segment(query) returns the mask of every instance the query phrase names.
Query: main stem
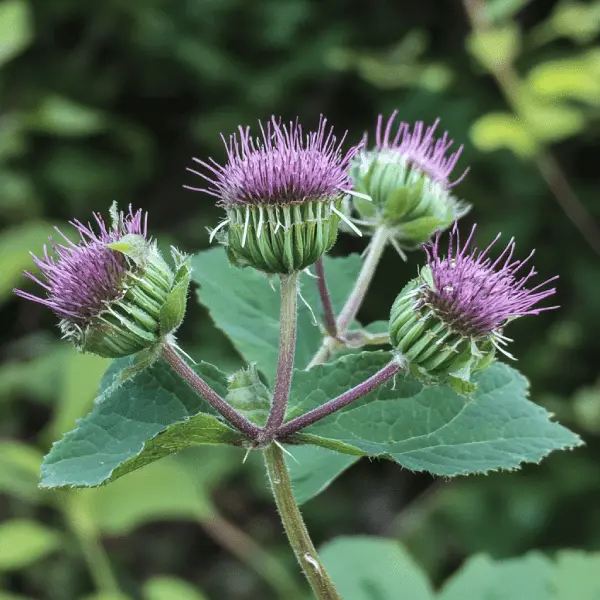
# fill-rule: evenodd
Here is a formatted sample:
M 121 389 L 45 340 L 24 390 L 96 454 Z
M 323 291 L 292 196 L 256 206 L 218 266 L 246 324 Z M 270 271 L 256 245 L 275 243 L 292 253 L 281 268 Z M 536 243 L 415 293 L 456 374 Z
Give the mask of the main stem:
M 260 428 L 249 421 L 231 406 L 204 381 L 181 357 L 175 348 L 168 343 L 163 347 L 162 356 L 179 375 L 222 416 L 239 430 L 251 439 L 256 440 L 261 431 Z
M 364 300 L 377 268 L 379 262 L 388 243 L 389 234 L 385 227 L 380 227 L 375 232 L 370 243 L 358 278 L 352 291 L 337 320 L 337 329 L 338 335 L 343 337 L 344 333 L 355 318 Z M 316 365 L 326 362 L 333 352 L 337 343 L 335 339 L 327 338 L 308 365 L 308 369 Z
M 310 537 L 295 499 L 289 474 L 282 449 L 275 443 L 271 443 L 264 451 L 264 457 L 271 487 L 289 542 L 304 573 L 310 584 L 315 595 L 318 600 L 342 600 L 334 585 L 322 564 Z
M 297 273 L 280 277 L 281 297 L 280 322 L 280 335 L 277 372 L 271 410 L 265 428 L 267 436 L 271 435 L 280 427 L 284 420 L 287 407 L 293 371 L 296 340 L 297 306 Z

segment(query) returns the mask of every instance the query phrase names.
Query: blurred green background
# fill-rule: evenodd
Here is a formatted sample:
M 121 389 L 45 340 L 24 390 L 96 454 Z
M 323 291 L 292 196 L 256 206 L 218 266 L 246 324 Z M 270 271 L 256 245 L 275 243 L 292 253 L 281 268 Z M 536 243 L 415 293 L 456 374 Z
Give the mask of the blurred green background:
M 1 0 L 0 9 L 0 237 L 0 600 L 31 598 L 43 600 L 117 599 L 170 600 L 307 598 L 264 484 L 264 476 L 252 461 L 242 469 L 238 454 L 203 451 L 165 460 L 98 491 L 51 494 L 36 489 L 41 454 L 89 408 L 106 361 L 77 354 L 60 341 L 53 316 L 40 306 L 16 299 L 10 292 L 30 264 L 29 251 L 39 252 L 52 227 L 107 209 L 112 200 L 149 209 L 153 234 L 190 252 L 204 248 L 219 214 L 211 197 L 182 189 L 200 182 L 185 171 L 193 156 L 224 158 L 219 133 L 276 114 L 314 124 L 322 112 L 354 141 L 374 125 L 377 114 L 398 108 L 403 121 L 442 119 L 442 127 L 466 147 L 460 165 L 472 170 L 456 191 L 475 206 L 467 221 L 477 221 L 482 242 L 501 230 L 525 254 L 535 246 L 537 268 L 543 277 L 559 274 L 559 309 L 511 327 L 519 369 L 532 380 L 533 398 L 585 437 L 586 448 L 553 456 L 521 471 L 446 482 L 403 471 L 395 464 L 362 460 L 303 509 L 318 544 L 339 534 L 371 533 L 401 540 L 438 583 L 476 551 L 507 558 L 534 548 L 600 549 L 600 393 L 598 378 L 600 339 L 600 3 L 541 0 L 422 0 L 418 2 L 395 0 L 127 0 Z M 225 338 L 213 328 L 204 310 L 193 305 L 182 334 L 182 344 L 192 355 L 229 368 L 240 363 Z M 414 253 L 406 266 L 389 250 L 363 311 L 364 322 L 385 318 L 395 294 L 423 256 Z M 365 241 L 341 235 L 333 253 L 362 251 Z

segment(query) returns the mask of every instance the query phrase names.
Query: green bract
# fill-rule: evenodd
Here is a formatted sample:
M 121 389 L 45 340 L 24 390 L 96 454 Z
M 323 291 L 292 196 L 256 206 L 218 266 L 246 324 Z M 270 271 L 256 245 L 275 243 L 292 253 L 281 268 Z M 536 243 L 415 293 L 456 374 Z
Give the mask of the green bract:
M 472 374 L 489 366 L 493 360 L 495 353 L 495 348 L 490 337 L 471 337 L 460 333 L 447 324 L 427 305 L 419 305 L 417 294 L 421 285 L 430 285 L 430 269 L 425 267 L 418 278 L 406 285 L 396 299 L 391 310 L 389 326 L 390 342 L 403 356 L 407 361 L 413 374 L 422 379 L 441 382 L 446 381 L 463 392 L 473 391 L 474 387 L 470 382 Z
M 390 234 L 401 247 L 409 248 L 426 241 L 437 230 L 447 228 L 452 222 L 466 214 L 470 210 L 470 206 L 454 196 L 444 182 L 433 179 L 423 170 L 419 168 L 405 156 L 394 150 L 383 150 L 379 151 L 363 152 L 354 158 L 350 171 L 355 191 L 370 197 L 372 201 L 364 199 L 357 195 L 347 198 L 346 211 L 351 212 L 353 206 L 358 216 L 358 226 L 366 234 L 373 233 L 377 228 L 384 227 L 389 230 Z
M 154 242 L 148 241 L 142 236 L 131 234 L 107 246 L 126 256 L 129 267 L 122 283 L 123 294 L 120 298 L 107 304 L 105 309 L 91 319 L 85 328 L 77 327 L 64 319 L 61 323 L 61 329 L 81 351 L 94 353 L 101 356 L 111 358 L 123 357 L 158 346 L 171 333 L 181 324 L 185 312 L 187 291 L 191 276 L 189 261 L 174 248 L 172 253 L 176 266 L 175 273 L 168 265 Z
M 339 210 L 341 201 L 314 201 L 301 204 L 273 205 L 227 206 L 227 215 L 229 222 L 226 238 L 227 250 L 230 261 L 237 266 L 250 266 L 267 273 L 287 274 L 299 271 L 311 265 L 333 246 L 336 239 L 340 218 L 334 209 Z

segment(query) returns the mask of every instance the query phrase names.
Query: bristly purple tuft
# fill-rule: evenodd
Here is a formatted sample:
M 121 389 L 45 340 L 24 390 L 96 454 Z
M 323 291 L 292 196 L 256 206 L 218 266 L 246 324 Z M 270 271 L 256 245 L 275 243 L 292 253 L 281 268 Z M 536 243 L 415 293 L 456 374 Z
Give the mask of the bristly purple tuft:
M 128 214 L 120 213 L 112 227 L 108 228 L 99 214 L 93 213 L 99 232 L 95 232 L 91 224 L 84 224 L 77 220 L 71 222 L 80 235 L 80 241 L 76 244 L 71 241 L 56 227 L 57 232 L 63 239 L 64 243 L 58 243 L 51 237 L 50 241 L 54 256 L 50 254 L 45 245 L 42 259 L 32 254 L 33 261 L 45 279 L 45 283 L 28 272 L 24 274 L 47 291 L 46 298 L 41 298 L 21 290 L 13 290 L 17 295 L 47 306 L 59 317 L 79 326 L 84 326 L 88 321 L 106 308 L 107 303 L 116 300 L 124 293 L 122 281 L 129 268 L 124 254 L 107 248 L 107 244 L 117 241 L 127 234 L 147 235 L 147 213 L 143 213 L 141 209 L 134 213 L 130 207 Z
M 392 131 L 399 111 L 395 109 L 384 126 L 382 114 L 378 118 L 376 132 L 376 151 L 392 151 L 404 157 L 407 161 L 423 171 L 432 179 L 441 183 L 446 187 L 453 187 L 462 181 L 468 172 L 468 168 L 455 180 L 450 183 L 449 179 L 463 150 L 462 144 L 453 152 L 448 153 L 454 142 L 445 131 L 439 139 L 433 138 L 440 120 L 438 119 L 430 126 L 426 128 L 423 122 L 419 121 L 414 124 L 411 132 L 409 123 L 399 122 L 392 138 Z
M 512 318 L 527 315 L 535 315 L 558 307 L 535 307 L 538 303 L 554 294 L 555 288 L 542 289 L 559 277 L 554 277 L 530 289 L 525 286 L 537 273 L 532 266 L 526 276 L 518 273 L 533 255 L 533 251 L 526 259 L 512 261 L 515 245 L 513 238 L 495 261 L 489 257 L 489 252 L 499 238 L 500 233 L 485 250 L 480 251 L 475 247 L 470 248 L 476 226 L 474 225 L 467 240 L 461 245 L 458 228 L 456 222 L 449 236 L 448 254 L 442 258 L 440 254 L 440 232 L 436 234 L 435 240 L 424 245 L 434 287 L 424 286 L 420 295 L 421 303 L 427 305 L 450 327 L 463 335 L 475 337 L 493 334 L 501 337 L 501 328 Z
M 207 180 L 210 184 L 208 188 L 183 187 L 195 191 L 202 191 L 217 197 L 222 205 L 285 205 L 306 203 L 314 201 L 331 201 L 353 186 L 348 173 L 349 163 L 359 147 L 354 147 L 344 153 L 342 147 L 346 134 L 338 142 L 325 118 L 321 117 L 316 131 L 304 134 L 302 126 L 296 121 L 284 124 L 273 116 L 265 126 L 259 121 L 261 136 L 256 138 L 251 137 L 249 127 L 239 127 L 239 132 L 230 136 L 228 143 L 222 135 L 227 151 L 227 164 L 221 165 L 212 159 L 207 162 L 194 158 L 193 160 L 208 170 L 208 174 L 188 168 L 189 171 Z

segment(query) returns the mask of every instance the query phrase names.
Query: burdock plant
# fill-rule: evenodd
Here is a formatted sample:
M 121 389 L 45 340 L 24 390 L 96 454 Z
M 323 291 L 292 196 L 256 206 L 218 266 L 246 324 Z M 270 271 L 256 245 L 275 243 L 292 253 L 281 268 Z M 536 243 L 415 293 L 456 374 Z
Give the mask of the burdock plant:
M 451 230 L 448 253 L 441 253 L 439 231 L 462 215 L 465 206 L 451 196 L 449 177 L 458 157 L 446 136 L 434 140 L 434 128 L 401 126 L 392 136 L 393 117 L 384 128 L 379 123 L 375 150 L 344 150 L 322 118 L 315 132 L 304 133 L 300 124 L 270 120 L 255 140 L 245 128 L 228 140 L 226 165 L 200 160 L 210 193 L 225 210 L 225 219 L 213 231 L 226 247 L 198 253 L 192 260 L 194 278 L 201 286 L 199 298 L 250 366 L 228 375 L 212 365 L 185 360 L 172 335 L 183 319 L 190 265 L 177 251 L 174 270 L 167 265 L 148 236 L 143 212 L 115 213 L 110 227 L 97 215 L 95 226 L 73 223 L 81 239 L 76 244 L 65 237 L 35 261 L 44 281 L 28 273 L 47 292 L 42 299 L 20 290 L 21 296 L 48 306 L 61 318 L 61 330 L 79 349 L 117 358 L 105 376 L 95 409 L 49 451 L 42 468 L 43 487 L 96 487 L 182 448 L 205 444 L 227 445 L 262 453 L 274 497 L 291 546 L 316 598 L 338 600 L 346 574 L 333 581 L 311 540 L 295 499 L 293 479 L 305 499 L 317 493 L 361 455 L 395 461 L 411 470 L 423 470 L 445 477 L 519 467 L 523 462 L 538 462 L 552 450 L 577 446 L 581 441 L 527 399 L 527 383 L 518 372 L 497 360 L 507 354 L 505 328 L 511 320 L 551 309 L 542 302 L 555 293 L 548 280 L 535 286 L 529 260 L 514 260 L 514 240 L 502 252 L 494 253 L 494 242 L 481 252 L 474 247 L 475 228 L 461 244 L 457 225 Z M 424 244 L 428 262 L 404 288 L 392 276 L 389 283 L 401 291 L 393 307 L 387 330 L 363 327 L 355 320 L 386 243 L 414 245 L 433 233 L 435 241 Z M 361 266 L 358 256 L 327 260 L 335 287 L 329 288 L 322 256 L 334 243 L 342 217 L 341 202 L 351 195 L 362 217 L 361 228 L 375 233 Z M 313 303 L 320 298 L 325 327 L 321 332 L 300 312 L 302 326 L 297 329 L 297 292 L 300 286 Z M 312 445 L 321 468 L 304 465 L 298 477 L 299 446 Z M 280 322 L 275 319 L 273 290 L 265 275 L 279 274 L 281 291 Z M 315 262 L 317 278 L 301 272 Z M 370 344 L 388 344 L 388 350 L 371 351 Z M 138 359 L 149 351 L 154 361 Z

